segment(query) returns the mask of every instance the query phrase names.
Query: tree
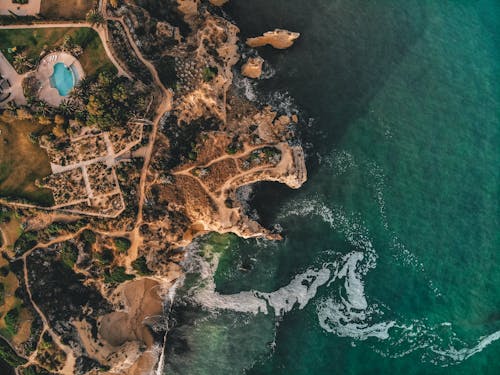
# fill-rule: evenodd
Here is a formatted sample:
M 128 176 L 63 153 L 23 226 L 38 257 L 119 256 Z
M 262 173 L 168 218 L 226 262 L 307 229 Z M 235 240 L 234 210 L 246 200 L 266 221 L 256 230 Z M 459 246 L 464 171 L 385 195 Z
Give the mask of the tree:
M 119 1 L 120 0 L 109 0 L 109 4 L 112 5 L 110 6 L 116 9 L 118 7 Z
M 19 53 L 14 56 L 14 60 L 13 63 L 14 67 L 18 73 L 23 73 L 33 68 L 33 65 L 25 53 Z
M 86 21 L 88 22 L 93 26 L 99 26 L 104 24 L 105 22 L 104 16 L 96 9 L 92 9 L 87 13 L 86 17 Z

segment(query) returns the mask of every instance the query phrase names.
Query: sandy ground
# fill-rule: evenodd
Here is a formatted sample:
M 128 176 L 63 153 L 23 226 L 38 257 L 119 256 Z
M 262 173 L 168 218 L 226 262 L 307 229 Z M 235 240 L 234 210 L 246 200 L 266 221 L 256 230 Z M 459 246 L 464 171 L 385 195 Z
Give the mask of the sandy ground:
M 84 321 L 73 322 L 79 333 L 82 342 L 88 353 L 102 363 L 107 363 L 112 367 L 111 374 L 137 375 L 150 374 L 156 365 L 159 355 L 158 350 L 154 346 L 153 338 L 146 324 L 157 322 L 162 319 L 164 292 L 162 288 L 169 287 L 171 278 L 175 279 L 179 275 L 169 275 L 168 280 L 164 283 L 151 278 L 142 278 L 121 284 L 116 289 L 110 299 L 115 306 L 121 306 L 122 310 L 113 312 L 102 317 L 99 322 L 97 340 L 92 337 L 90 325 Z
M 10 11 L 19 16 L 24 16 L 35 15 L 40 13 L 41 4 L 41 0 L 31 0 L 26 4 L 16 4 L 11 1 L 13 0 L 0 0 L 0 15 L 11 15 Z

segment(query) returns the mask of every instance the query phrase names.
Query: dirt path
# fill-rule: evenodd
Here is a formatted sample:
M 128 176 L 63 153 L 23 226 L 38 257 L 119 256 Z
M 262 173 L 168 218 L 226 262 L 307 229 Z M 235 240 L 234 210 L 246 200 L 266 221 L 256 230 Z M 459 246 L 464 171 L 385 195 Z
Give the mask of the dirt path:
M 157 71 L 153 64 L 142 55 L 123 19 L 114 17 L 107 17 L 105 12 L 103 12 L 105 19 L 119 22 L 124 29 L 130 44 L 139 60 L 143 63 L 150 72 L 156 85 L 160 88 L 162 93 L 161 102 L 157 109 L 153 123 L 153 128 L 149 136 L 149 142 L 144 151 L 144 162 L 141 172 L 138 199 L 138 212 L 136 224 L 133 230 L 129 232 L 98 232 L 102 234 L 115 235 L 128 235 L 132 243 L 126 262 L 127 269 L 131 267 L 131 262 L 137 258 L 138 250 L 142 240 L 139 230 L 143 216 L 143 210 L 149 166 L 154 148 L 159 124 L 166 113 L 171 110 L 173 101 L 173 92 L 165 87 L 161 81 Z M 63 344 L 60 338 L 52 329 L 45 315 L 34 301 L 29 287 L 27 258 L 35 249 L 46 248 L 56 243 L 63 242 L 75 237 L 87 227 L 85 227 L 74 233 L 58 237 L 48 243 L 37 245 L 21 256 L 23 263 L 23 269 L 26 289 L 30 300 L 34 308 L 42 320 L 44 329 L 52 336 L 55 343 L 66 353 L 67 357 L 64 368 L 59 372 L 64 375 L 74 374 L 76 359 L 71 348 Z M 1 29 L 45 28 L 56 27 L 89 27 L 93 29 L 99 34 L 105 50 L 109 58 L 118 70 L 118 74 L 131 78 L 130 74 L 124 69 L 117 58 L 113 55 L 108 36 L 107 26 L 95 27 L 85 22 L 61 22 L 63 23 L 45 24 L 0 26 Z M 12 206 L 50 210 L 50 208 L 35 206 L 27 204 L 8 202 L 0 199 L 0 203 Z M 107 0 L 101 0 L 101 10 L 106 10 Z M 31 357 L 35 360 L 35 356 Z
M 38 244 L 22 255 L 21 258 L 23 261 L 23 268 L 25 287 L 30 301 L 33 307 L 40 317 L 43 324 L 42 336 L 44 330 L 48 332 L 58 347 L 66 353 L 66 361 L 63 368 L 59 373 L 65 375 L 73 375 L 75 372 L 76 359 L 72 349 L 68 346 L 62 343 L 62 341 L 58 335 L 53 331 L 45 315 L 33 299 L 29 283 L 29 278 L 27 262 L 27 258 L 34 251 L 41 248 L 47 248 L 54 244 L 66 241 L 75 237 L 79 234 L 88 227 L 84 227 L 76 232 L 60 236 L 53 240 L 43 244 Z M 36 351 L 30 356 L 29 360 L 32 364 L 36 359 Z

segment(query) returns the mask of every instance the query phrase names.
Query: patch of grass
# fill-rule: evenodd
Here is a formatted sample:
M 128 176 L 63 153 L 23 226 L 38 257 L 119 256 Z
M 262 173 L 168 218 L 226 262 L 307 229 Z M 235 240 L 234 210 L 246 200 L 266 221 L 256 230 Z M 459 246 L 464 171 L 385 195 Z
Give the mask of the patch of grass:
M 109 69 L 116 71 L 116 69 L 107 56 L 98 34 L 91 28 L 81 27 L 83 28 L 48 28 L 0 30 L 0 49 L 9 61 L 13 64 L 16 54 L 22 53 L 26 54 L 27 58 L 34 64 L 38 63 L 41 53 L 56 49 L 61 46 L 67 36 L 71 37 L 74 42 L 83 48 L 83 54 L 78 58 L 87 76 L 91 76 L 98 71 Z M 14 52 L 11 51 L 15 48 Z
M 84 19 L 88 11 L 92 8 L 96 1 L 94 0 L 42 0 L 41 5 L 40 11 L 41 15 L 49 19 Z
M 9 311 L 4 317 L 5 327 L 3 330 L 7 337 L 12 337 L 16 334 L 19 327 L 19 322 L 20 324 L 19 317 L 20 312 L 19 310 L 19 306 L 16 306 L 16 307 Z
M 1 358 L 12 367 L 16 367 L 26 363 L 26 361 L 15 353 L 5 340 L 4 340 L 0 338 L 0 358 Z
M 53 199 L 51 191 L 47 189 L 40 189 L 35 184 L 36 180 L 48 176 L 51 172 L 50 163 L 46 152 L 30 140 L 30 134 L 35 133 L 43 133 L 51 130 L 32 121 L 24 120 L 15 120 L 9 123 L 0 120 L 0 196 L 25 199 L 41 205 L 53 205 Z

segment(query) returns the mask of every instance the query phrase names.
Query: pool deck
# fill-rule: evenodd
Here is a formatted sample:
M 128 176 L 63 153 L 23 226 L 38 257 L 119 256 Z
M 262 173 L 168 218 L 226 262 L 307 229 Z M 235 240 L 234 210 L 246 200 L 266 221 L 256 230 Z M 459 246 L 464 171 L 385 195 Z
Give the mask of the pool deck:
M 24 95 L 22 86 L 22 82 L 25 76 L 26 75 L 19 75 L 12 66 L 5 56 L 0 51 L 0 74 L 9 81 L 11 87 L 7 90 L 4 91 L 11 94 L 8 99 L 1 103 L 0 102 L 0 107 L 5 105 L 9 102 L 13 101 L 19 105 L 24 105 L 28 103 Z
M 63 63 L 68 67 L 73 65 L 78 74 L 76 81 L 78 82 L 85 77 L 83 69 L 79 61 L 73 56 L 65 52 L 54 52 L 46 56 L 41 60 L 37 70 L 37 77 L 41 83 L 41 87 L 39 93 L 39 98 L 45 101 L 49 104 L 56 107 L 60 105 L 65 98 L 64 96 L 61 96 L 56 88 L 51 86 L 50 79 L 54 71 L 55 64 L 59 63 Z

